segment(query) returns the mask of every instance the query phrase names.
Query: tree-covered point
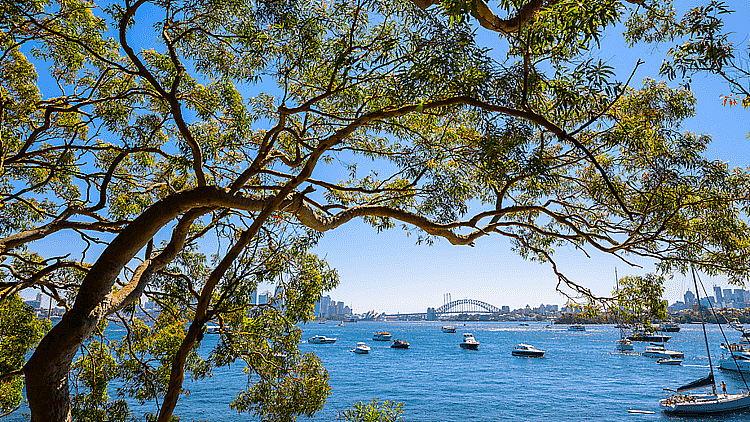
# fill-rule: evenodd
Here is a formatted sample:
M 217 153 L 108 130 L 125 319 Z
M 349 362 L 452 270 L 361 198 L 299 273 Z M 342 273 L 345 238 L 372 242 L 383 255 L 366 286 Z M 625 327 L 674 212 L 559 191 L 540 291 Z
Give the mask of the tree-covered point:
M 747 173 L 701 156 L 711 137 L 682 131 L 681 122 L 695 114 L 695 100 L 689 91 L 652 78 L 641 82 L 617 80 L 615 70 L 595 56 L 604 34 L 620 22 L 634 42 L 671 41 L 690 32 L 662 30 L 677 23 L 668 0 L 500 0 L 488 5 L 482 1 L 250 0 L 0 0 L 0 306 L 27 289 L 40 289 L 67 309 L 61 321 L 46 333 L 27 360 L 4 368 L 0 380 L 18 398 L 23 373 L 32 421 L 111 420 L 131 418 L 125 398 L 153 404 L 152 419 L 166 422 L 175 417 L 185 375 L 200 380 L 217 367 L 241 360 L 248 375 L 248 390 L 239 392 L 231 407 L 267 420 L 286 421 L 321 410 L 328 394 L 327 373 L 315 356 L 300 354 L 298 324 L 309 320 L 314 301 L 338 282 L 337 272 L 310 251 L 322 234 L 358 218 L 383 231 L 400 225 L 426 243 L 445 240 L 456 246 L 481 246 L 484 236 L 509 238 L 513 253 L 549 264 L 565 293 L 593 298 L 590 289 L 555 264 L 556 249 L 597 250 L 633 262 L 645 258 L 657 261 L 659 272 L 684 271 L 691 265 L 708 274 L 726 273 L 735 282 L 748 278 Z M 206 357 L 196 353 L 207 323 L 220 325 L 220 345 Z M 144 295 L 162 310 L 147 323 L 133 316 Z M 251 291 L 269 284 L 277 291 L 275 302 L 262 305 L 251 303 Z M 490 30 L 502 39 L 493 51 L 477 45 L 477 32 Z M 107 320 L 128 330 L 122 341 L 110 342 L 104 334 Z M 115 378 L 126 384 L 116 397 L 107 383 Z M 2 316 L 3 322 L 24 314 L 20 308 Z

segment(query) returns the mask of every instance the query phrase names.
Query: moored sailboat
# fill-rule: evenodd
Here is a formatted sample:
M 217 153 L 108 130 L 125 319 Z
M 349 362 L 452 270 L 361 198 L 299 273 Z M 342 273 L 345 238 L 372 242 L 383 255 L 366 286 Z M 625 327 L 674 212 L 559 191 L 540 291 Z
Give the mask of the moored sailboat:
M 704 415 L 725 413 L 750 408 L 750 392 L 741 392 L 737 394 L 727 394 L 726 387 L 722 382 L 722 394 L 717 392 L 710 352 L 703 316 L 703 308 L 700 307 L 701 324 L 703 329 L 704 339 L 709 362 L 709 375 L 680 387 L 675 390 L 667 389 L 664 390 L 676 393 L 667 398 L 660 400 L 661 405 L 667 413 L 683 415 Z M 712 393 L 683 395 L 682 392 L 689 391 L 712 386 Z M 699 294 L 694 268 L 692 272 L 698 303 L 700 303 Z

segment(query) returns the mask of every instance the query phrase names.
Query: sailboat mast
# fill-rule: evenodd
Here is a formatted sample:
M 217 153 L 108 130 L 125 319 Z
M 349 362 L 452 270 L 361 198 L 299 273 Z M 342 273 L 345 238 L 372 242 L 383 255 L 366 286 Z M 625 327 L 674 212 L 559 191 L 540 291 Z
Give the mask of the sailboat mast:
M 699 313 L 701 321 L 704 336 L 704 340 L 709 361 L 709 365 L 712 382 L 714 396 L 717 394 L 716 385 L 713 370 L 713 368 L 710 351 L 708 343 L 707 336 L 703 314 L 702 306 L 700 302 L 699 290 L 697 284 L 695 272 L 694 268 L 691 265 L 691 269 L 695 287 L 696 291 L 696 297 L 699 309 Z

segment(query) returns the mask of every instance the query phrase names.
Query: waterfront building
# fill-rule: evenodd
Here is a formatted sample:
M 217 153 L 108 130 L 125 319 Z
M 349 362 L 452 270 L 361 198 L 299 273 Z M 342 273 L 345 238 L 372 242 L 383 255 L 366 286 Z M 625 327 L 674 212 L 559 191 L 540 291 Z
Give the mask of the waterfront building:
M 510 313 L 510 307 L 508 306 L 502 306 L 501 308 L 504 313 Z M 557 305 L 555 305 L 555 311 L 557 311 Z

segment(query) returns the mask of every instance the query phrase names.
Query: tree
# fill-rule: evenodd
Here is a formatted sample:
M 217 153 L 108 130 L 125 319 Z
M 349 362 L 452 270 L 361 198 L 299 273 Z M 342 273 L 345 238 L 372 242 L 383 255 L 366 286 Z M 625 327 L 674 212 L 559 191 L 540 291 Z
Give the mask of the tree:
M 442 238 L 456 245 L 475 245 L 486 235 L 506 236 L 520 255 L 550 263 L 561 283 L 591 297 L 590 291 L 555 266 L 553 251 L 563 245 L 592 248 L 627 259 L 643 257 L 658 260 L 661 271 L 684 270 L 689 263 L 706 272 L 746 278 L 748 228 L 737 206 L 746 197 L 747 175 L 700 157 L 710 137 L 680 132 L 680 122 L 694 113 L 691 92 L 648 79 L 639 87 L 616 81 L 611 67 L 588 57 L 603 32 L 624 16 L 648 26 L 658 23 L 637 18 L 654 9 L 635 6 L 643 1 L 498 1 L 509 18 L 496 20 L 506 55 L 477 46 L 468 15 L 483 15 L 484 3 L 446 3 L 447 11 L 422 2 L 368 0 L 319 2 L 225 0 L 92 2 L 23 0 L 2 2 L 0 193 L 1 301 L 27 288 L 41 289 L 67 308 L 65 315 L 44 337 L 22 369 L 33 421 L 123 417 L 128 410 L 110 400 L 105 384 L 115 376 L 124 380 L 131 398 L 157 403 L 159 422 L 172 419 L 186 372 L 199 379 L 216 366 L 243 359 L 252 377 L 248 391 L 239 394 L 233 406 L 271 420 L 290 420 L 321 408 L 328 393 L 325 370 L 314 356 L 299 355 L 297 323 L 308 319 L 314 301 L 337 282 L 335 271 L 309 252 L 320 234 L 359 218 L 384 231 L 401 224 L 427 243 Z M 222 326 L 220 347 L 206 361 L 194 353 L 210 320 Z M 151 326 L 132 317 L 143 295 L 159 303 L 162 310 Z M 277 285 L 278 301 L 264 307 L 249 302 L 250 292 L 267 281 Z M 122 344 L 108 344 L 101 331 L 109 317 L 117 320 L 129 330 Z M 73 251 L 58 252 L 38 245 L 64 235 Z M 82 391 L 70 398 L 69 376 Z M 92 373 L 92 364 L 112 369 Z M 218 245 L 206 256 L 206 244 Z

